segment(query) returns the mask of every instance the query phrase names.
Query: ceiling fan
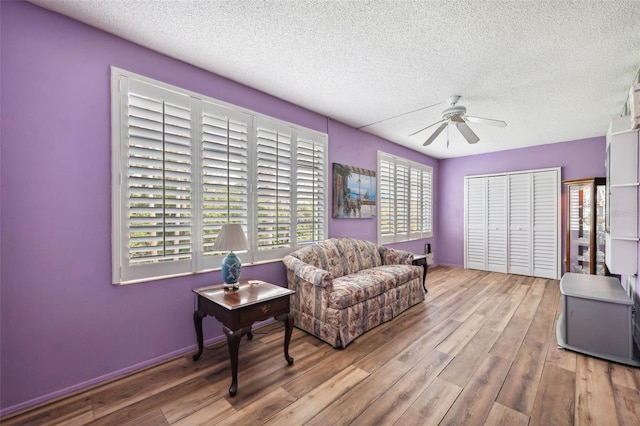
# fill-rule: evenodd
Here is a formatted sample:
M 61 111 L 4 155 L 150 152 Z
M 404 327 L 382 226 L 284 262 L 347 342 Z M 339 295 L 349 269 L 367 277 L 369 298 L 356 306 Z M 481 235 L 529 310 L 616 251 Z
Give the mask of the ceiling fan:
M 505 121 L 470 116 L 466 115 L 466 108 L 461 105 L 456 105 L 461 96 L 452 96 L 447 99 L 447 103 L 451 106 L 442 112 L 441 120 L 432 124 L 413 133 L 410 136 L 417 134 L 435 125 L 440 124 L 433 134 L 425 141 L 424 146 L 430 145 L 444 129 L 450 124 L 455 126 L 469 144 L 474 144 L 478 142 L 479 138 L 471 129 L 466 122 L 470 122 L 491 125 L 503 128 L 507 125 Z M 447 147 L 448 145 L 448 137 L 447 139 Z

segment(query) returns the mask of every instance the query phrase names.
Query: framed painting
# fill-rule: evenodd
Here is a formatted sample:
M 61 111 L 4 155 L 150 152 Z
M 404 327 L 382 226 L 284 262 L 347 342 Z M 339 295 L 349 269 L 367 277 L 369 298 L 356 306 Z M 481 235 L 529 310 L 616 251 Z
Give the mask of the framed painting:
M 361 168 L 337 163 L 333 163 L 333 202 L 332 209 L 334 218 L 376 218 L 376 172 Z

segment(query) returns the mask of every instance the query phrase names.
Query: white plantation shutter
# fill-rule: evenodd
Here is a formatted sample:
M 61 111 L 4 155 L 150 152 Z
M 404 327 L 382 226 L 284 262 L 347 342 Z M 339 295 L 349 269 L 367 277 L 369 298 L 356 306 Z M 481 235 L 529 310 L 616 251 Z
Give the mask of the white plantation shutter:
M 327 226 L 326 221 L 327 214 L 326 195 L 327 191 L 326 166 L 327 150 L 324 140 L 315 135 L 298 130 L 296 144 L 296 238 L 297 246 L 325 239 Z
M 378 242 L 392 242 L 396 234 L 395 219 L 395 201 L 396 197 L 395 188 L 395 180 L 394 176 L 395 168 L 394 163 L 389 158 L 380 156 L 378 167 Z
M 422 198 L 421 203 L 422 208 L 421 211 L 422 215 L 421 228 L 422 233 L 421 237 L 426 238 L 433 236 L 433 176 L 432 169 L 429 168 L 422 170 L 422 189 L 420 192 Z
M 202 228 L 202 254 L 209 259 L 214 255 L 223 256 L 227 254 L 213 252 L 212 247 L 223 225 L 228 223 L 241 224 L 243 229 L 247 234 L 249 205 L 248 198 L 249 179 L 248 174 L 248 132 L 250 119 L 250 115 L 204 101 L 202 107 L 202 143 L 201 152 L 202 200 L 201 218 Z M 206 267 L 217 267 L 221 260 L 205 259 Z M 239 253 L 239 255 L 244 262 L 246 254 Z
M 291 128 L 274 121 L 260 118 L 256 126 L 256 185 L 255 189 L 256 211 L 256 228 L 257 248 L 256 259 L 260 261 L 277 253 L 286 254 L 292 246 L 292 147 Z
M 421 194 L 420 187 L 421 189 L 422 173 L 420 169 L 410 169 L 410 178 L 409 182 L 411 183 L 409 190 L 409 233 L 412 238 L 419 238 L 421 227 L 422 215 Z
M 184 274 L 203 272 L 220 267 L 221 258 L 227 254 L 212 251 L 216 237 L 225 223 L 240 224 L 246 233 L 250 248 L 246 253 L 238 253 L 245 265 L 258 261 L 278 261 L 286 254 L 302 245 L 316 242 L 327 238 L 327 166 L 328 144 L 327 135 L 277 120 L 176 87 L 112 67 L 112 283 L 122 284 Z
M 121 167 L 118 172 L 123 184 L 114 198 L 114 202 L 124 208 L 125 215 L 116 222 L 121 237 L 114 256 L 119 258 L 119 270 L 115 271 L 123 281 L 140 279 L 149 276 L 149 266 L 154 265 L 155 276 L 187 272 L 191 269 L 193 228 L 192 213 L 192 144 L 191 97 L 134 80 L 123 79 L 118 82 L 122 108 L 120 112 L 122 121 L 120 143 L 114 152 L 120 160 Z
M 379 152 L 378 157 L 378 242 L 387 243 L 432 237 L 432 168 L 427 166 Z
M 430 170 L 414 167 L 410 167 L 410 210 L 410 221 L 409 230 L 411 239 L 429 238 L 432 234 L 432 174 Z
M 409 228 L 409 168 L 404 164 L 396 163 L 395 178 L 396 201 L 395 210 L 395 216 L 396 236 L 404 236 L 408 240 L 407 236 Z

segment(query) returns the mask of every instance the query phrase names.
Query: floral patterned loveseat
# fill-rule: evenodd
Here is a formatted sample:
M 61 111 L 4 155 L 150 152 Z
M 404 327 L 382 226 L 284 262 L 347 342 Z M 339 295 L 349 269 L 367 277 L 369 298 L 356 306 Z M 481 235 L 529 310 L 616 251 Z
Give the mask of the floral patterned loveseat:
M 390 320 L 412 306 L 425 300 L 422 285 L 422 267 L 412 265 L 413 254 L 362 240 L 338 236 L 298 250 L 282 258 L 287 270 L 288 287 L 296 292 L 291 298 L 291 311 L 294 317 L 295 326 L 310 333 L 335 347 L 344 347 L 361 335 L 380 324 Z

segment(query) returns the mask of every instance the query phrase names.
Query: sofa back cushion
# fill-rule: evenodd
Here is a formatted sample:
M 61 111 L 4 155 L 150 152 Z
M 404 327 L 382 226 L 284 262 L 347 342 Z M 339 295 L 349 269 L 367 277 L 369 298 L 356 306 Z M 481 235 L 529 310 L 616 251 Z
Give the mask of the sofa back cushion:
M 322 241 L 314 245 L 308 246 L 291 253 L 291 256 L 295 257 L 306 263 L 328 271 L 335 278 L 341 277 L 347 275 L 366 269 L 382 265 L 382 262 L 378 245 L 372 242 L 343 237 L 338 237 Z

